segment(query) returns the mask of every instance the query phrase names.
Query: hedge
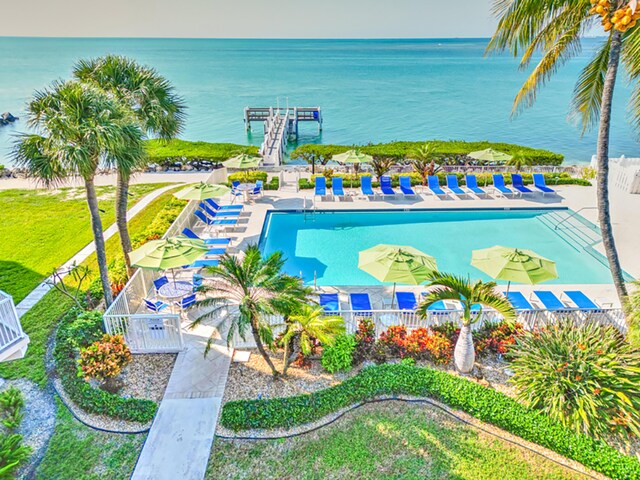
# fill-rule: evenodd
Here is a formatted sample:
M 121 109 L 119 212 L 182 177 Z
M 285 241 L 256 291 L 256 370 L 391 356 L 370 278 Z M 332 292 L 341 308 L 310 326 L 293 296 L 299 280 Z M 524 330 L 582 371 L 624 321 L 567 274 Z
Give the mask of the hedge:
M 560 165 L 564 159 L 563 155 L 549 151 L 513 144 L 482 141 L 477 142 L 428 140 L 420 142 L 410 142 L 404 141 L 379 144 L 373 144 L 357 147 L 364 153 L 381 158 L 390 158 L 400 161 L 408 157 L 416 150 L 426 143 L 432 144 L 436 155 L 447 158 L 453 163 L 466 164 L 467 160 L 466 153 L 492 148 L 498 151 L 512 155 L 521 154 L 525 165 Z M 297 147 L 291 154 L 291 159 L 303 159 L 308 161 L 313 158 L 317 162 L 323 162 L 335 155 L 354 148 L 353 146 L 316 144 L 307 144 Z
M 432 397 L 455 409 L 463 411 L 484 422 L 492 424 L 522 438 L 552 450 L 612 478 L 623 479 L 640 479 L 640 463 L 636 458 L 624 455 L 602 441 L 572 431 L 537 411 L 527 407 L 499 392 L 463 378 L 430 368 L 396 364 L 386 364 L 366 367 L 357 375 L 335 386 L 309 394 L 282 398 L 232 401 L 225 404 L 222 410 L 220 424 L 234 431 L 256 429 L 289 428 L 315 421 L 341 409 L 373 398 L 397 395 Z
M 227 185 L 230 186 L 232 181 L 249 182 L 254 183 L 258 180 L 262 180 L 264 183 L 264 190 L 278 190 L 279 186 L 279 178 L 276 176 L 272 177 L 271 180 L 267 181 L 268 176 L 267 172 L 257 170 L 255 171 L 238 172 L 228 175 L 227 180 Z
M 548 185 L 574 185 L 589 186 L 592 184 L 588 180 L 573 177 L 567 172 L 560 173 L 544 173 L 545 181 Z M 360 188 L 360 176 L 372 176 L 369 173 L 361 174 L 357 177 L 353 174 L 341 174 L 337 173 L 332 175 L 332 177 L 342 177 L 344 186 L 349 187 Z M 411 185 L 422 185 L 422 178 L 416 173 L 413 172 L 409 173 L 391 174 L 392 186 L 399 186 L 399 176 L 409 176 L 411 179 Z M 466 185 L 465 178 L 465 174 L 457 173 L 438 172 L 439 181 L 441 185 L 446 185 L 446 175 L 456 175 L 460 186 Z M 488 173 L 482 173 L 480 174 L 475 174 L 479 187 L 492 186 L 492 174 Z M 299 189 L 314 189 L 314 177 L 323 176 L 322 174 L 314 174 L 310 180 L 302 177 L 299 181 Z M 524 185 L 529 185 L 533 183 L 532 173 L 521 173 Z M 510 181 L 510 173 L 503 173 L 506 183 Z M 372 185 L 377 188 L 380 183 L 373 181 Z
M 168 141 L 157 139 L 147 140 L 145 145 L 149 161 L 162 164 L 168 162 L 178 161 L 205 160 L 213 162 L 223 162 L 231 157 L 241 153 L 258 154 L 258 147 L 234 144 L 230 143 L 213 143 L 198 141 L 196 142 L 177 139 Z
M 78 370 L 76 358 L 76 350 L 73 346 L 71 334 L 69 327 L 76 318 L 78 311 L 73 308 L 63 319 L 56 335 L 56 341 L 53 355 L 56 362 L 56 369 L 65 391 L 70 398 L 81 408 L 89 413 L 106 415 L 118 419 L 143 423 L 150 422 L 155 416 L 157 409 L 157 404 L 151 400 L 132 398 L 124 398 L 100 389 L 94 388 L 78 374 Z

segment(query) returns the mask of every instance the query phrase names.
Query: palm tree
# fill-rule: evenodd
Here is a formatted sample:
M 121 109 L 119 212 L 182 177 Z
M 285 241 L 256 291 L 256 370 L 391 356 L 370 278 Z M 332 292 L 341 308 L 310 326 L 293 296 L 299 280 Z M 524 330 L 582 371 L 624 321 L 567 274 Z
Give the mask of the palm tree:
M 48 186 L 58 183 L 68 176 L 77 175 L 84 180 L 103 292 L 107 306 L 113 301 L 108 275 L 103 229 L 94 181 L 97 169 L 101 164 L 114 162 L 123 165 L 132 165 L 141 154 L 143 148 L 142 133 L 139 127 L 120 106 L 101 91 L 78 82 L 53 82 L 50 88 L 35 93 L 27 108 L 28 124 L 36 133 L 21 135 L 16 144 L 13 155 L 16 165 L 26 168 L 31 174 Z
M 236 332 L 244 339 L 249 328 L 259 351 L 275 377 L 279 374 L 264 346 L 271 348 L 276 347 L 272 329 L 265 317 L 294 311 L 311 294 L 311 290 L 303 285 L 302 279 L 281 273 L 285 262 L 280 251 L 263 258 L 257 245 L 250 245 L 246 250 L 242 260 L 227 253 L 220 258 L 219 265 L 208 269 L 214 280 L 212 286 L 206 286 L 203 290 L 211 295 L 205 299 L 197 302 L 197 306 L 208 310 L 191 324 L 195 326 L 209 319 L 222 319 L 219 325 L 219 331 L 228 322 L 227 343 L 230 343 Z M 237 307 L 237 314 L 227 312 L 230 306 Z
M 379 181 L 381 176 L 388 172 L 389 170 L 395 163 L 394 159 L 385 157 L 379 157 L 375 156 L 377 157 L 373 157 L 373 161 L 371 163 L 374 173 Z
M 535 53 L 541 52 L 542 56 L 515 98 L 513 114 L 535 103 L 537 92 L 563 64 L 580 52 L 582 36 L 601 20 L 608 35 L 586 67 L 582 70 L 575 88 L 571 107 L 573 115 L 580 123 L 584 132 L 599 122 L 597 145 L 597 201 L 604 246 L 615 286 L 621 302 L 625 305 L 628 295 L 612 231 L 608 191 L 609 161 L 609 146 L 612 100 L 620 63 L 624 65 L 633 85 L 629 108 L 634 127 L 640 128 L 640 31 L 636 24 L 636 20 L 640 14 L 635 12 L 637 0 L 612 0 L 605 5 L 592 5 L 591 0 L 494 0 L 494 10 L 499 18 L 498 27 L 488 47 L 488 51 L 509 51 L 516 57 L 521 55 L 520 65 L 523 69 L 529 66 Z M 629 7 L 629 11 L 623 14 L 621 9 Z M 629 20 L 624 18 L 630 13 Z
M 177 136 L 183 128 L 185 107 L 182 100 L 175 94 L 173 85 L 153 69 L 139 64 L 133 60 L 122 56 L 108 55 L 100 58 L 79 61 L 74 68 L 73 74 L 76 79 L 102 90 L 123 104 L 131 113 L 147 136 L 157 137 L 168 140 Z M 128 254 L 132 249 L 127 220 L 129 185 L 132 169 L 144 165 L 147 155 L 142 155 L 134 165 L 117 164 L 116 220 L 128 275 L 130 276 L 132 271 Z
M 417 311 L 422 318 L 426 318 L 428 313 L 428 307 L 439 301 L 448 300 L 456 300 L 462 304 L 462 325 L 459 336 L 454 349 L 454 363 L 457 369 L 463 373 L 468 373 L 472 371 L 475 360 L 475 352 L 471 330 L 471 325 L 479 320 L 482 308 L 485 307 L 493 309 L 507 320 L 515 320 L 515 312 L 512 305 L 502 296 L 495 292 L 496 282 L 483 282 L 479 280 L 472 283 L 469 279 L 445 273 L 435 272 L 430 277 L 429 286 L 435 287 L 420 304 Z M 477 305 L 480 309 L 472 311 L 472 307 Z
M 523 151 L 518 151 L 513 155 L 511 159 L 506 162 L 506 165 L 514 167 L 516 172 L 519 172 L 526 163 L 526 158 Z
M 433 175 L 440 169 L 436 165 L 436 160 L 438 157 L 432 144 L 426 143 L 412 152 L 410 155 L 411 158 L 410 163 L 415 172 L 421 176 L 423 187 L 427 184 L 428 175 Z
M 334 316 L 326 316 L 323 307 L 303 304 L 291 315 L 286 320 L 285 332 L 281 339 L 280 343 L 284 348 L 283 360 L 284 358 L 283 376 L 286 375 L 292 357 L 291 353 L 295 354 L 295 344 L 297 343 L 300 353 L 305 356 L 310 355 L 313 349 L 313 343 L 314 339 L 319 341 L 322 345 L 333 345 L 337 336 L 345 331 L 344 321 L 342 317 Z

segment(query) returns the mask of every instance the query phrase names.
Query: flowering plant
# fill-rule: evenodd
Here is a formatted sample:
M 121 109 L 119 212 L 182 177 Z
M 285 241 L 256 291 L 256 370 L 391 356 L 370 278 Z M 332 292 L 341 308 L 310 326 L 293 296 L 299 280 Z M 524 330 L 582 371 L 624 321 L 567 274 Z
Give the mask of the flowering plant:
M 113 335 L 105 334 L 102 338 L 80 351 L 79 366 L 79 375 L 84 376 L 86 380 L 93 378 L 101 382 L 105 382 L 119 375 L 124 367 L 131 361 L 132 357 L 129 347 L 125 344 L 123 335 Z

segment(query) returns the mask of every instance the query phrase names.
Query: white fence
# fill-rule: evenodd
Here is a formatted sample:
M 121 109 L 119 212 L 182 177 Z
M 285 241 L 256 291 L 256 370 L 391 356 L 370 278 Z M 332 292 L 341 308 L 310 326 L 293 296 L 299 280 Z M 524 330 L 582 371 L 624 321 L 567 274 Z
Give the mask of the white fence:
M 355 333 L 361 318 L 370 318 L 374 323 L 377 337 L 391 326 L 398 325 L 404 325 L 409 331 L 417 328 L 441 325 L 450 321 L 461 326 L 462 310 L 450 310 L 429 312 L 427 318 L 420 318 L 415 311 L 399 310 L 375 310 L 368 312 L 344 310 L 336 314 L 344 319 L 347 333 Z M 565 309 L 560 311 L 542 310 L 521 311 L 517 313 L 517 322 L 522 323 L 526 330 L 532 330 L 556 323 L 563 322 L 569 322 L 574 325 L 580 325 L 590 322 L 596 322 L 603 325 L 611 325 L 615 327 L 622 333 L 626 333 L 627 327 L 622 309 L 602 309 L 594 311 L 584 311 L 576 309 Z M 472 325 L 472 330 L 479 330 L 484 324 L 499 322 L 503 318 L 493 310 L 485 310 L 480 313 L 481 318 Z M 234 348 L 256 348 L 251 333 L 248 328 L 244 340 L 236 332 L 231 343 Z M 269 316 L 264 320 L 271 325 L 274 331 L 274 336 L 279 335 L 284 328 L 283 318 L 279 316 Z
M 609 159 L 610 179 L 610 185 L 627 193 L 640 194 L 640 158 L 631 158 L 622 157 L 618 158 L 613 158 Z M 592 157 L 592 166 L 596 167 L 596 157 Z
M 0 290 L 0 361 L 16 358 L 18 352 L 24 355 L 29 339 L 23 330 L 11 296 Z

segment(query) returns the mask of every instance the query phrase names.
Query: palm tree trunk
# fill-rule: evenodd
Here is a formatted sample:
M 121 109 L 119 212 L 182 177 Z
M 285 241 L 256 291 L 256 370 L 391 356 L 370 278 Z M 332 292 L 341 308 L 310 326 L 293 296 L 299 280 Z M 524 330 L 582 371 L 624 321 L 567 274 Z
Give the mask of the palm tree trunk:
M 105 244 L 103 233 L 103 229 L 93 177 L 85 178 L 85 185 L 88 204 L 89 208 L 94 239 L 97 259 L 102 287 L 106 304 L 108 307 L 112 302 L 112 293 L 108 273 Z
M 128 277 L 131 277 L 132 273 L 131 263 L 128 255 L 132 250 L 132 245 L 128 229 L 127 216 L 128 205 L 129 183 L 130 178 L 129 174 L 122 172 L 118 169 L 117 176 L 116 201 L 116 220 L 127 273 Z
M 271 370 L 274 378 L 278 376 L 279 373 L 275 367 L 268 353 L 265 349 L 260 336 L 258 326 L 256 321 L 253 318 L 251 322 L 251 327 L 252 333 L 258 349 L 263 358 Z
M 470 325 L 463 324 L 454 350 L 454 365 L 461 373 L 468 373 L 472 371 L 475 363 L 475 352 Z
M 604 247 L 616 290 L 619 298 L 624 307 L 628 295 L 614 239 L 610 216 L 609 193 L 609 146 L 612 102 L 620 58 L 622 39 L 622 33 L 616 30 L 612 35 L 609 61 L 604 83 L 601 104 L 601 112 L 598 136 L 597 151 L 597 199 L 599 223 L 602 233 Z

